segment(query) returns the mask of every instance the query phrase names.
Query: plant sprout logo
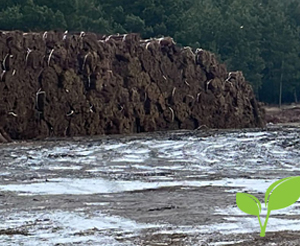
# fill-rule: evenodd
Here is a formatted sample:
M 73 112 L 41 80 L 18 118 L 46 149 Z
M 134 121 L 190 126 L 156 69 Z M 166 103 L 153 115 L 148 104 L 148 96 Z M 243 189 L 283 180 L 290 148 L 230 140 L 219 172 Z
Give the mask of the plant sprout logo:
M 280 209 L 285 208 L 291 205 L 296 202 L 299 198 L 300 194 L 300 176 L 296 176 L 294 177 L 288 177 L 277 181 L 270 185 L 266 192 L 265 197 L 265 205 L 267 208 L 267 213 L 264 225 L 262 225 L 260 217 L 261 209 L 261 204 L 259 200 L 255 196 L 245 193 L 236 193 L 236 201 L 238 208 L 247 214 L 257 216 L 260 226 L 261 231 L 260 236 L 265 238 L 265 233 L 267 224 L 271 211 Z

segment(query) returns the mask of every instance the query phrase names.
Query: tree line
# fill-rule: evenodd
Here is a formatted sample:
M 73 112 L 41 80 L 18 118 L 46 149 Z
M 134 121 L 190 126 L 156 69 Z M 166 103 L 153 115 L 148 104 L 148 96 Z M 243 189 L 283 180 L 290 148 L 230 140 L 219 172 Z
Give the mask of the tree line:
M 283 102 L 287 103 L 297 101 L 300 97 L 300 0 L 176 0 L 40 0 L 0 0 L 0 30 L 9 30 L 36 31 L 52 30 L 87 31 L 105 34 L 138 32 L 144 38 L 164 36 L 171 36 L 179 45 L 190 46 L 195 49 L 199 47 L 212 51 L 218 56 L 220 61 L 225 62 L 229 70 L 241 70 L 252 85 L 259 100 L 269 103 L 279 103 L 280 94 Z

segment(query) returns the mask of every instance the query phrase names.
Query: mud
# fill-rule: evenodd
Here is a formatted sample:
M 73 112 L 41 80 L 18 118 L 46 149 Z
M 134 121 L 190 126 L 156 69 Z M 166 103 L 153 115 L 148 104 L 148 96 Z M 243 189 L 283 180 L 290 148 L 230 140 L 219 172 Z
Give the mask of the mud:
M 299 138 L 300 128 L 293 126 L 269 126 L 264 129 L 188 131 L 174 131 L 138 134 L 129 136 L 122 135 L 87 138 L 61 139 L 53 139 L 46 141 L 9 143 L 0 147 L 1 160 L 0 171 L 0 245 L 116 245 L 187 245 L 299 245 L 300 219 L 299 201 L 286 209 L 272 211 L 268 224 L 265 238 L 259 238 L 260 229 L 257 218 L 243 213 L 236 207 L 235 196 L 236 192 L 247 192 L 255 196 L 262 202 L 267 188 L 276 180 L 286 177 L 300 175 Z M 262 221 L 266 213 L 265 205 L 262 203 Z
M 171 38 L 141 40 L 138 34 L 102 36 L 91 33 L 80 33 L 66 34 L 52 31 L 41 33 L 25 33 L 14 31 L 14 32 L 0 32 L 0 58 L 1 64 L 0 75 L 0 142 L 7 142 L 11 139 L 43 139 L 47 137 L 79 136 L 109 134 L 119 134 L 182 129 L 195 129 L 199 127 L 218 128 L 241 128 L 260 127 L 264 125 L 264 113 L 254 96 L 252 88 L 245 80 L 241 71 L 228 73 L 224 64 L 219 64 L 214 54 L 200 49 L 194 53 L 189 47 L 179 48 Z
M 275 106 L 264 106 L 265 112 L 265 116 L 266 122 L 276 124 L 289 124 L 293 123 L 295 124 L 300 123 L 300 105 L 298 104 L 293 104 L 291 105 L 284 105 L 280 108 Z

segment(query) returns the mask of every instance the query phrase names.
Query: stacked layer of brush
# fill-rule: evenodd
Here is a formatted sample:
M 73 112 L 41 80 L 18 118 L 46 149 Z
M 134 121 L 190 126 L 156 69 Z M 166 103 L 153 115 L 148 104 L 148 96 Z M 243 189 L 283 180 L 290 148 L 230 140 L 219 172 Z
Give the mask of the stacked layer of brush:
M 61 32 L 27 33 L 13 31 L 0 33 L 0 60 L 2 64 L 0 72 L 0 126 L 6 138 L 21 139 L 43 138 L 50 136 L 78 136 L 102 134 L 117 134 L 163 130 L 194 129 L 204 126 L 211 128 L 240 128 L 259 127 L 264 125 L 264 113 L 256 100 L 251 86 L 246 81 L 241 71 L 228 73 L 225 65 L 218 62 L 214 54 L 201 49 L 194 51 L 189 47 L 180 48 L 170 37 L 142 40 L 138 34 L 134 34 L 103 36 L 92 33 L 75 33 Z

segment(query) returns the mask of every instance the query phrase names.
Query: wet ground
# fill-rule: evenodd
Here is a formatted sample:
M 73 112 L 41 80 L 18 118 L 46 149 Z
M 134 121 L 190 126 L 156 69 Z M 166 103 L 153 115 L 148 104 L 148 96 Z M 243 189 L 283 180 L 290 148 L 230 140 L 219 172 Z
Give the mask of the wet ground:
M 265 115 L 266 122 L 271 122 L 275 124 L 281 123 L 291 124 L 291 123 L 300 125 L 299 124 L 300 120 L 300 104 L 293 104 L 289 105 L 282 105 L 280 109 L 278 106 L 265 106 L 264 109 L 266 114 Z
M 300 245 L 300 203 L 298 202 L 288 208 L 272 212 L 268 224 L 265 238 L 259 238 L 260 230 L 258 220 L 255 216 L 248 216 L 237 208 L 235 198 L 236 192 L 249 192 L 261 200 L 264 215 L 264 193 L 270 184 L 283 177 L 300 175 L 300 129 L 296 126 L 280 126 L 270 125 L 266 129 L 187 131 L 163 132 L 125 136 L 115 136 L 92 138 L 52 139 L 36 142 L 19 142 L 0 146 L 0 245 L 105 245 L 109 246 L 148 245 Z

